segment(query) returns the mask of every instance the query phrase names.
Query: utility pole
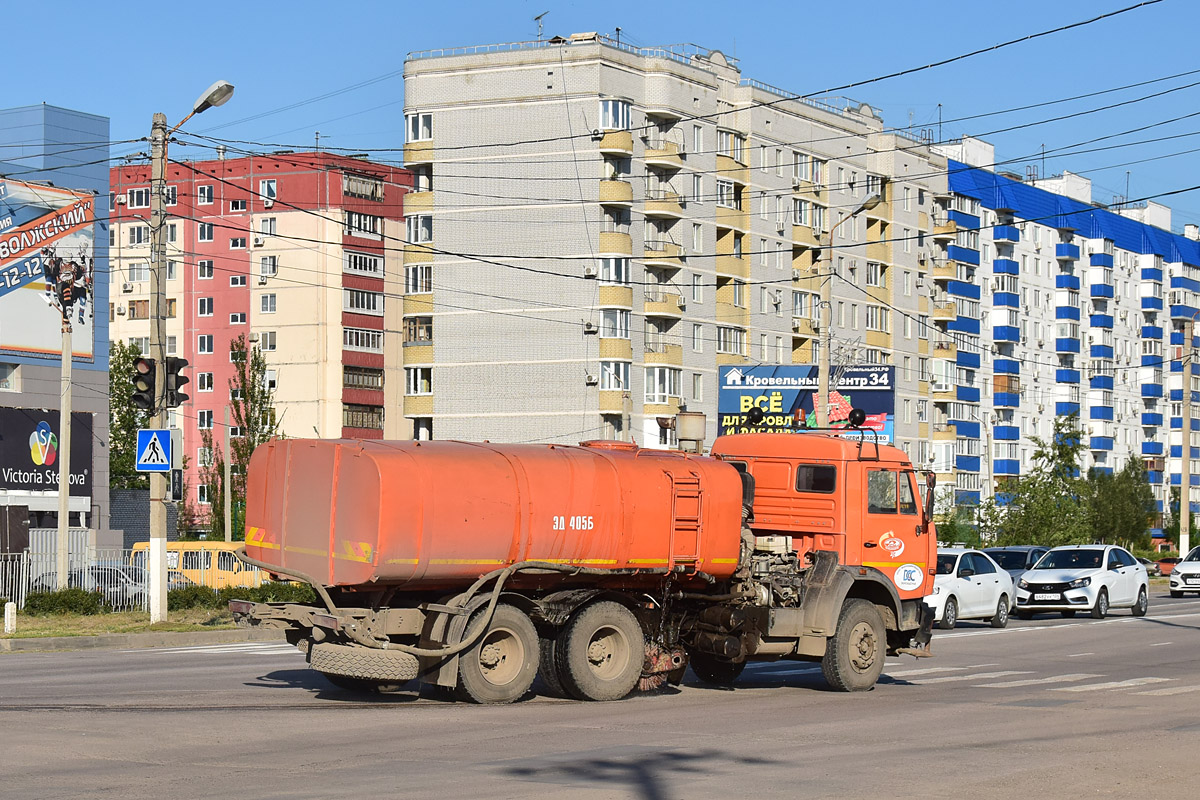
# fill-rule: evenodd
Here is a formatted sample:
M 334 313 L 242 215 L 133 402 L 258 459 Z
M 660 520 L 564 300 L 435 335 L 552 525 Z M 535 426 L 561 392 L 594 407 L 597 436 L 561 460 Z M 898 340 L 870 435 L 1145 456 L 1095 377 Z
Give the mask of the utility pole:
M 56 543 L 56 586 L 60 591 L 69 587 L 69 512 L 72 394 L 72 329 L 69 316 L 71 306 L 65 306 L 63 312 L 60 395 L 60 414 L 58 444 L 58 523 Z
M 230 432 L 230 410 L 227 403 L 224 410 L 224 489 L 223 493 L 224 503 L 224 530 L 226 542 L 232 542 L 232 523 L 231 504 L 232 500 L 231 481 L 231 466 L 232 456 L 230 448 L 231 441 Z
M 155 370 L 154 408 L 150 428 L 166 429 L 166 399 L 165 316 L 166 252 L 167 236 L 165 194 L 166 188 L 167 119 L 163 113 L 154 113 L 151 137 L 151 215 L 150 219 L 151 239 L 150 356 L 159 367 Z M 150 622 L 167 621 L 167 562 L 166 557 L 168 473 L 154 472 L 150 474 L 150 530 L 149 553 L 150 581 Z
M 1185 555 L 1190 549 L 1190 505 L 1192 397 L 1194 350 L 1193 344 L 1194 328 L 1194 320 L 1190 319 L 1184 322 L 1182 359 L 1183 377 L 1182 406 L 1181 482 L 1180 487 L 1180 529 L 1178 546 L 1180 555 Z

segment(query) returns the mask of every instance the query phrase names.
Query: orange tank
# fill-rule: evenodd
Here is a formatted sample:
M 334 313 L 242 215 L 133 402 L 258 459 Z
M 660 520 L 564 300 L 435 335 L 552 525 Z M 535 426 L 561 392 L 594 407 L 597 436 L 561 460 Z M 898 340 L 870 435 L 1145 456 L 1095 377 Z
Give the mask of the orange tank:
M 498 444 L 443 441 L 287 440 L 273 441 L 256 449 L 248 472 L 246 538 L 248 556 L 303 572 L 331 586 L 388 585 L 411 589 L 434 589 L 468 584 L 484 573 L 518 561 L 537 560 L 615 570 L 702 572 L 723 579 L 736 569 L 740 545 L 742 488 L 738 473 L 729 463 L 677 453 L 644 449 L 621 442 L 586 442 L 579 446 Z M 636 579 L 615 575 L 611 583 L 636 583 Z

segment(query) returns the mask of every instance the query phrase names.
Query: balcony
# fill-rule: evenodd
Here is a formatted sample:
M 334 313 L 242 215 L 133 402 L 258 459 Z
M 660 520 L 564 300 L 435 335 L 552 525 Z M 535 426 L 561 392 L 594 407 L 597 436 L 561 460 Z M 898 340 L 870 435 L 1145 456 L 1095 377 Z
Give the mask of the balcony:
M 682 345 L 675 343 L 671 343 L 666 336 L 659 334 L 646 334 L 644 364 L 659 364 L 675 366 L 682 366 Z
M 433 192 L 427 190 L 410 192 L 404 196 L 404 204 L 405 212 L 409 214 L 431 213 L 433 206 Z
M 957 238 L 958 228 L 957 223 L 952 220 L 935 221 L 931 234 L 934 242 L 946 242 L 953 241 Z
M 994 242 L 1001 242 L 1014 244 L 1020 242 L 1020 231 L 1016 226 L 1008 225 L 998 225 L 993 228 L 992 234 Z
M 808 225 L 798 225 L 792 224 L 792 239 L 793 245 L 799 245 L 809 248 L 817 248 L 821 246 L 818 232 Z
M 633 156 L 633 145 L 631 132 L 627 130 L 610 130 L 604 132 L 598 143 L 598 148 L 601 154 L 629 157 Z
M 1078 245 L 1067 243 L 1060 243 L 1056 245 L 1055 252 L 1056 259 L 1061 260 L 1078 260 L 1080 253 L 1080 249 Z
M 653 137 L 647 140 L 644 159 L 647 166 L 662 169 L 676 170 L 682 168 L 681 149 L 677 142 L 658 137 Z
M 958 280 L 958 273 L 956 265 L 945 261 L 935 262 L 930 274 L 936 280 Z
M 817 325 L 813 320 L 807 317 L 797 316 L 793 316 L 792 321 L 792 331 L 794 335 L 804 338 L 815 338 L 818 334 Z
M 633 203 L 632 184 L 624 180 L 601 180 L 599 187 L 599 204 L 626 207 L 631 207 Z
M 932 317 L 934 321 L 951 321 L 957 318 L 957 303 L 953 301 L 940 301 L 934 303 Z
M 732 229 L 740 231 L 744 233 L 749 230 L 746 213 L 743 209 L 726 206 L 717 206 L 715 210 L 715 222 L 718 228 Z
M 678 219 L 683 216 L 683 202 L 679 194 L 669 189 L 660 188 L 647 190 L 644 211 L 644 215 L 649 218 L 661 218 Z
M 933 343 L 935 357 L 944 358 L 956 358 L 957 354 L 957 343 L 952 340 L 940 340 Z
M 404 145 L 404 163 L 408 167 L 424 164 L 431 164 L 434 160 L 434 151 L 433 142 L 430 138 L 422 141 L 409 142 Z
M 632 242 L 628 224 L 606 221 L 602 225 L 598 240 L 599 252 L 605 254 L 632 256 Z
M 719 276 L 730 277 L 747 278 L 749 273 L 749 260 L 740 256 L 729 254 L 724 255 L 718 254 L 715 260 L 716 270 Z
M 681 246 L 669 240 L 646 240 L 644 244 L 643 261 L 646 266 L 672 267 L 677 268 L 682 266 L 682 259 L 683 251 Z
M 955 441 L 957 437 L 956 427 L 948 422 L 938 422 L 933 424 L 933 437 L 935 441 Z
M 666 317 L 677 319 L 681 317 L 686 304 L 682 295 L 676 292 L 666 291 L 655 288 L 649 288 L 645 293 L 645 300 L 643 312 L 645 316 Z

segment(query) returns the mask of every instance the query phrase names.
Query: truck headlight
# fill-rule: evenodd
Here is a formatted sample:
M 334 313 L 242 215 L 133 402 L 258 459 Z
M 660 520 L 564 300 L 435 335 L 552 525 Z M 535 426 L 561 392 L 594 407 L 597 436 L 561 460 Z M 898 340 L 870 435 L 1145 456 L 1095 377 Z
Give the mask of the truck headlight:
M 1083 577 L 1070 582 L 1068 586 L 1073 589 L 1088 587 L 1091 583 L 1091 577 Z

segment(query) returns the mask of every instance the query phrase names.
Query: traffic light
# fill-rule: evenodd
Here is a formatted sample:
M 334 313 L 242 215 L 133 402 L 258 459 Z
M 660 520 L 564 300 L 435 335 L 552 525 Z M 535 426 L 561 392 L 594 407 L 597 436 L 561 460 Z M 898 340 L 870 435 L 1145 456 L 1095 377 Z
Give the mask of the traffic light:
M 187 367 L 189 362 L 185 359 L 176 357 L 167 357 L 165 365 L 165 408 L 176 408 L 189 399 L 189 395 L 179 390 L 189 382 L 189 378 L 180 372 Z
M 133 361 L 134 371 L 131 380 L 133 385 L 132 402 L 135 407 L 151 414 L 155 413 L 155 405 L 156 362 L 153 358 L 139 357 Z

